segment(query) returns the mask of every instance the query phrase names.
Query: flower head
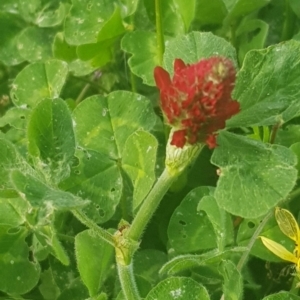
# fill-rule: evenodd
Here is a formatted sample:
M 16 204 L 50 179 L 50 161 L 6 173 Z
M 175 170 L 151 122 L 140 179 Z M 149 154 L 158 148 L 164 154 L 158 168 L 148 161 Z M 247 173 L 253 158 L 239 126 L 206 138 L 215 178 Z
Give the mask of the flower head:
M 194 144 L 198 142 L 205 142 L 211 148 L 216 147 L 216 131 L 225 127 L 226 120 L 235 114 L 239 112 L 239 103 L 231 99 L 231 93 L 233 89 L 235 80 L 235 70 L 233 64 L 229 59 L 221 57 L 210 57 L 212 58 L 204 59 L 195 64 L 187 65 L 180 59 L 176 59 L 174 63 L 174 75 L 171 81 L 169 73 L 161 67 L 156 67 L 154 71 L 154 76 L 156 84 L 160 91 L 160 103 L 162 110 L 169 125 L 174 129 L 172 135 L 171 144 L 181 148 L 186 144 Z

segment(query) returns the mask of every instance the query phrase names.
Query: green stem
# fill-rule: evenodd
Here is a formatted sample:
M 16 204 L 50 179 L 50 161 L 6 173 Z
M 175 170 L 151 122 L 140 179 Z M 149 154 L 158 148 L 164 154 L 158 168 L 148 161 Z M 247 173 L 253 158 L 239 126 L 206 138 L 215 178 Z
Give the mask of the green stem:
M 124 295 L 126 300 L 138 300 L 142 299 L 140 298 L 136 283 L 134 277 L 133 272 L 132 263 L 129 265 L 124 265 L 117 263 L 118 272 L 119 278 Z
M 168 170 L 165 168 L 163 172 L 150 192 L 147 196 L 134 219 L 131 225 L 127 234 L 127 237 L 135 241 L 139 241 L 140 238 L 145 228 L 159 204 L 161 200 L 175 179 L 176 177 L 169 174 Z
M 92 229 L 95 234 L 96 235 L 114 247 L 115 247 L 115 242 L 112 234 L 111 234 L 102 228 L 100 227 L 89 218 L 81 211 L 76 209 L 75 209 L 73 210 L 72 211 L 73 215 L 83 224 L 87 226 L 88 228 Z
M 299 288 L 298 286 L 299 282 L 299 278 L 296 274 L 296 276 L 294 276 L 292 284 L 290 291 L 290 293 L 298 296 Z
M 288 0 L 286 0 L 285 3 L 285 17 L 281 35 L 281 41 L 285 41 L 291 39 L 294 33 L 296 16 L 295 15 L 291 8 Z
M 136 86 L 136 82 L 134 74 L 130 71 L 132 70 L 128 71 L 130 72 L 130 76 L 131 90 L 133 93 L 136 93 L 137 90 Z
M 230 35 L 231 43 L 236 49 L 237 44 L 236 46 L 236 22 L 232 22 L 230 25 Z
M 75 104 L 77 105 L 81 102 L 89 88 L 90 88 L 91 85 L 88 82 L 83 88 L 77 98 L 76 97 Z
M 164 39 L 162 22 L 161 11 L 161 5 L 160 0 L 155 0 L 155 5 L 156 23 L 156 29 L 157 41 L 158 57 L 159 61 L 159 65 L 162 65 L 163 61 L 164 47 Z
M 278 131 L 281 125 L 281 123 L 276 123 L 278 124 L 273 125 L 271 132 L 270 140 L 270 144 L 274 144 L 276 137 Z
M 243 254 L 237 265 L 237 270 L 240 272 L 242 269 L 247 260 L 251 250 L 254 244 L 262 230 L 267 222 L 271 217 L 273 215 L 274 211 L 272 208 L 266 215 L 260 223 L 259 225 L 252 236 L 247 246 L 247 249 Z

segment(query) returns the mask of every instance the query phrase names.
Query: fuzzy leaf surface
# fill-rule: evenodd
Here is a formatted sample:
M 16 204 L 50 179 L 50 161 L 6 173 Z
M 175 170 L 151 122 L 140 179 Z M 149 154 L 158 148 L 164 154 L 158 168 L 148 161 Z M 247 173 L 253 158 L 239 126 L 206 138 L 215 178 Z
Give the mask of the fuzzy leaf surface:
M 50 60 L 44 63 L 34 63 L 27 66 L 17 75 L 13 83 L 11 91 L 11 97 L 15 106 L 28 107 L 32 108 L 45 98 L 58 98 L 58 97 L 63 86 L 68 72 L 67 65 L 66 63 L 58 60 Z
M 134 133 L 127 139 L 123 153 L 123 159 L 122 161 L 124 170 L 127 172 L 132 181 L 134 190 L 133 197 L 133 210 L 139 206 L 150 190 L 156 178 L 155 173 L 156 154 L 158 145 L 156 138 L 151 134 L 144 131 L 138 131 Z
M 19 294 L 23 294 L 31 290 L 38 282 L 40 274 L 40 266 L 37 261 L 29 261 L 29 248 L 25 240 L 27 234 L 27 230 L 21 227 L 17 229 L 9 231 L 9 227 L 4 226 L 0 226 L 0 270 L 1 268 L 0 277 L 0 290 L 9 294 L 15 293 Z
M 209 300 L 210 298 L 208 293 L 205 287 L 190 278 L 184 277 L 171 277 L 162 281 L 151 290 L 145 299 L 146 300 L 153 300 L 158 299 L 171 300 L 175 299 L 182 300 L 187 300 L 191 299 L 200 300 Z
M 203 32 L 192 32 L 184 36 L 180 36 L 166 43 L 165 51 L 164 56 L 164 64 L 169 73 L 173 74 L 173 64 L 175 59 L 178 58 L 182 59 L 186 63 L 194 63 L 204 58 L 207 58 L 213 56 L 224 56 L 232 60 L 236 66 L 236 52 L 233 46 L 228 42 L 224 39 L 216 36 L 211 33 Z
M 45 174 L 49 174 L 51 181 L 57 183 L 70 175 L 70 163 L 75 151 L 75 140 L 71 116 L 70 112 L 65 102 L 60 99 L 50 100 L 52 99 L 45 99 L 40 102 L 33 110 L 29 120 L 28 129 L 28 151 L 35 159 L 35 167 Z
M 237 77 L 236 85 L 233 94 L 233 98 L 239 100 L 241 107 L 241 112 L 227 121 L 227 126 L 233 127 L 258 125 L 263 126 L 286 122 L 299 115 L 300 105 L 299 99 L 300 93 L 300 83 L 298 79 L 300 75 L 300 61 L 298 55 L 300 48 L 300 42 L 293 40 L 271 46 L 265 49 L 251 51 L 245 57 L 243 65 Z
M 212 163 L 216 165 L 220 168 L 220 175 L 214 196 L 219 206 L 234 215 L 240 216 L 244 218 L 257 218 L 265 214 L 281 200 L 284 199 L 293 188 L 297 178 L 297 171 L 295 167 L 297 162 L 296 157 L 291 150 L 283 146 L 267 144 L 228 132 L 222 131 L 218 138 L 218 143 L 219 147 L 216 148 L 211 159 Z
M 92 297 L 97 295 L 104 281 L 113 261 L 114 250 L 113 247 L 97 237 L 93 236 L 91 229 L 81 232 L 75 237 L 75 246 L 77 265 L 82 279 L 84 283 L 87 287 L 89 291 L 90 296 Z

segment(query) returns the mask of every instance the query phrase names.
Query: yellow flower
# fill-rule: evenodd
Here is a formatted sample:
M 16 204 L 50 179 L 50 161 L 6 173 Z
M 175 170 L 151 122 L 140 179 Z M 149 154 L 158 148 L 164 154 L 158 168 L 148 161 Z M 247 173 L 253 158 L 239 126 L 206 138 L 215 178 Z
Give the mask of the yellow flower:
M 272 252 L 276 255 L 284 260 L 294 263 L 296 267 L 297 274 L 300 275 L 300 248 L 299 244 L 300 240 L 300 233 L 299 226 L 293 215 L 287 210 L 277 207 L 275 210 L 275 218 L 281 231 L 287 236 L 295 242 L 295 248 L 293 254 L 280 244 L 272 240 L 265 237 L 260 237 L 264 245 Z

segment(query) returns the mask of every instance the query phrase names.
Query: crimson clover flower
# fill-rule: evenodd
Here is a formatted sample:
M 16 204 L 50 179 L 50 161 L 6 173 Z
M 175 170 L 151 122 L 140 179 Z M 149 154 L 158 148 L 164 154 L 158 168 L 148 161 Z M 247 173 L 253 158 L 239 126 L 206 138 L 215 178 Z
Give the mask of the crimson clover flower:
M 240 111 L 239 103 L 231 99 L 231 93 L 233 89 L 235 80 L 235 69 L 232 62 L 228 59 L 223 57 L 211 57 L 190 65 L 186 64 L 180 59 L 176 59 L 174 63 L 174 75 L 171 81 L 169 73 L 161 67 L 156 67 L 154 71 L 154 76 L 156 84 L 160 91 L 160 105 L 168 123 L 173 128 L 172 132 L 171 145 L 183 148 L 187 143 L 192 145 L 198 142 L 205 142 L 211 149 L 217 146 L 216 141 L 216 131 L 225 127 L 225 121 Z

